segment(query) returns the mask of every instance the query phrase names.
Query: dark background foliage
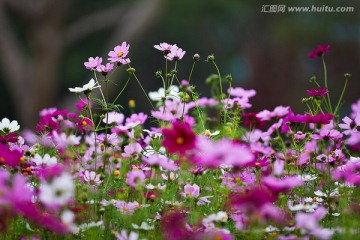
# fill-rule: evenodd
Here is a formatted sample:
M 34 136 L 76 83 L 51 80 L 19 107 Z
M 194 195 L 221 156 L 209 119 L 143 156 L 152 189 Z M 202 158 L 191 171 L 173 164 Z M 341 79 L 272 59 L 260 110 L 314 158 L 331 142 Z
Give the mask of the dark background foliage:
M 154 72 L 165 65 L 161 53 L 152 47 L 161 42 L 175 43 L 188 52 L 179 64 L 179 78 L 187 79 L 191 67 L 193 54 L 199 53 L 204 60 L 209 53 L 214 53 L 222 75 L 232 74 L 234 86 L 257 89 L 257 95 L 252 99 L 253 111 L 272 108 L 278 105 L 291 105 L 295 112 L 307 110 L 301 103 L 301 98 L 306 97 L 305 90 L 314 87 L 308 80 L 315 74 L 322 83 L 323 72 L 320 59 L 309 59 L 306 54 L 319 44 L 331 44 L 331 50 L 326 56 L 328 71 L 330 92 L 336 99 L 340 94 L 344 81 L 344 72 L 352 74 L 341 115 L 346 114 L 350 110 L 350 105 L 360 97 L 360 64 L 360 2 L 356 0 L 332 1 L 314 0 L 310 1 L 280 0 L 267 1 L 223 0 L 193 1 L 189 0 L 97 1 L 71 0 L 0 0 L 0 39 L 1 49 L 0 100 L 0 118 L 6 117 L 19 120 L 22 127 L 35 128 L 39 109 L 47 107 L 72 108 L 77 99 L 68 91 L 68 87 L 82 86 L 93 76 L 84 67 L 83 63 L 89 57 L 101 56 L 106 59 L 108 51 L 123 41 L 129 42 L 131 46 L 129 56 L 147 92 L 157 90 L 161 85 L 160 80 L 155 78 Z M 261 13 L 262 5 L 305 6 L 354 6 L 354 12 L 346 13 Z M 204 82 L 207 76 L 216 71 L 211 64 L 200 61 L 195 69 L 192 81 L 203 95 L 209 95 L 209 89 Z M 129 99 L 134 99 L 137 103 L 137 110 L 148 112 L 149 106 L 136 83 L 132 81 L 119 102 L 126 108 Z M 125 81 L 126 75 L 114 75 L 112 89 L 120 90 Z

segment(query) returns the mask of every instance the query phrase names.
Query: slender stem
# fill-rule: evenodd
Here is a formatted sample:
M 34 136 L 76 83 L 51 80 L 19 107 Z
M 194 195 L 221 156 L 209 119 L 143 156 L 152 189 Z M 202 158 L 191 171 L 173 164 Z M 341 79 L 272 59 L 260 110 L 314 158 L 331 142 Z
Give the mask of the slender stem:
M 348 77 L 346 77 L 344 86 L 341 94 L 336 107 L 334 113 L 334 115 L 336 115 L 338 111 L 341 104 L 341 102 L 343 98 L 345 91 L 347 87 L 348 79 Z
M 325 61 L 323 56 L 322 55 L 322 60 L 324 71 L 324 83 L 326 88 L 328 89 L 327 76 L 327 71 Z M 327 94 L 327 99 L 329 107 L 330 112 L 333 113 L 332 108 L 331 102 L 330 100 L 330 96 L 328 92 Z
M 145 91 L 143 87 L 140 82 L 135 73 L 133 73 L 134 76 L 136 80 L 140 86 L 143 92 L 150 104 L 154 111 L 155 110 L 156 110 L 148 96 Z
M 173 83 L 174 77 L 176 76 L 175 73 L 172 77 L 170 85 L 167 87 L 171 88 L 170 87 Z M 176 72 L 177 68 L 177 61 L 175 61 L 175 67 L 174 69 Z
M 94 121 L 92 112 L 90 104 L 90 93 L 87 97 L 88 101 L 88 105 L 90 117 L 92 122 L 93 127 L 94 139 L 94 162 L 95 160 L 94 164 L 94 168 L 96 169 L 97 161 L 97 145 L 96 136 L 97 136 L 96 134 L 95 123 Z
M 123 92 L 127 86 L 129 82 L 129 81 L 131 78 L 132 74 L 129 74 L 129 76 L 124 86 L 117 96 L 113 102 L 113 104 L 114 104 Z
M 100 87 L 99 86 L 100 92 L 101 93 L 104 103 L 105 101 L 106 109 L 107 107 L 107 103 L 105 99 L 104 95 L 102 91 L 101 85 L 98 80 L 96 74 L 95 70 L 94 72 L 94 76 L 97 83 Z
M 192 65 L 192 67 L 190 71 L 190 73 L 188 78 L 188 82 L 189 84 L 192 76 L 192 75 L 196 62 L 195 60 Z
M 217 71 L 217 72 L 219 79 L 220 92 L 220 96 L 221 100 L 223 100 L 223 96 L 222 85 L 222 81 L 219 69 L 214 60 L 213 63 Z

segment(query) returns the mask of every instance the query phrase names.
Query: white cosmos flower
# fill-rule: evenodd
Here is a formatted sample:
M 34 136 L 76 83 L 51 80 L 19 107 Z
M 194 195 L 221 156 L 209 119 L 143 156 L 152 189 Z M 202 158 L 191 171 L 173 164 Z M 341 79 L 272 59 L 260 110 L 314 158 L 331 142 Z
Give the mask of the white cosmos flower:
M 154 229 L 154 226 L 152 226 L 145 222 L 142 222 L 140 226 L 136 224 L 132 223 L 133 228 L 135 229 L 150 230 Z
M 57 158 L 55 157 L 50 157 L 50 155 L 49 154 L 45 154 L 44 157 L 42 157 L 38 154 L 36 154 L 32 160 L 34 162 L 35 162 L 37 166 L 43 165 L 50 166 L 55 165 L 57 162 Z
M 5 133 L 9 133 L 14 132 L 20 129 L 20 127 L 17 121 L 15 120 L 11 121 L 7 118 L 3 118 L 1 122 L 0 123 L 0 130 Z
M 86 84 L 82 86 L 84 87 L 81 87 L 69 88 L 70 92 L 80 93 L 86 91 L 90 91 L 94 89 L 94 88 L 98 88 L 101 86 L 97 84 L 94 79 L 92 79 Z
M 70 174 L 64 172 L 61 176 L 57 177 L 56 177 L 49 183 L 46 182 L 42 184 L 40 188 L 41 190 L 39 196 L 40 201 L 47 205 L 59 205 L 61 206 L 67 203 L 70 199 L 74 197 L 75 191 L 75 186 L 72 178 Z
M 152 92 L 149 92 L 149 96 L 151 100 L 156 101 L 160 101 L 165 98 L 165 92 L 164 88 L 160 88 L 156 93 L 156 91 Z M 177 86 L 173 85 L 171 85 L 167 91 L 168 91 L 166 95 L 166 99 L 179 99 L 179 89 Z

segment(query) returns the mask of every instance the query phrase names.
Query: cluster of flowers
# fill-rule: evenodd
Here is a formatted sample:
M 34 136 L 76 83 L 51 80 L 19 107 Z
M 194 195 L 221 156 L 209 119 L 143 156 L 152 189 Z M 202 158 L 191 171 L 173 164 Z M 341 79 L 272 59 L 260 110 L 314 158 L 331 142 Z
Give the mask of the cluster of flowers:
M 94 72 L 95 77 L 83 86 L 68 89 L 81 97 L 77 105 L 78 114 L 54 108 L 41 110 L 37 133 L 28 130 L 18 134 L 20 127 L 18 123 L 5 118 L 0 123 L 0 192 L 0 227 L 4 236 L 12 238 L 34 239 L 54 237 L 61 235 L 74 235 L 91 239 L 107 238 L 126 239 L 253 239 L 329 239 L 335 236 L 353 236 L 358 235 L 360 210 L 359 199 L 360 187 L 360 100 L 353 104 L 351 114 L 340 120 L 330 106 L 328 86 L 307 90 L 309 111 L 305 114 L 295 114 L 289 106 L 278 106 L 271 110 L 251 112 L 250 99 L 256 95 L 256 91 L 232 86 L 231 76 L 227 78 L 229 86 L 226 97 L 222 92 L 222 78 L 219 73 L 216 79 L 219 83 L 217 96 L 199 98 L 190 82 L 191 74 L 187 80 L 178 81 L 176 63 L 184 57 L 185 51 L 175 45 L 164 43 L 153 46 L 163 53 L 166 62 L 175 62 L 173 71 L 157 72 L 157 77 L 163 79 L 163 88 L 148 94 L 149 100 L 156 103 L 150 115 L 140 112 L 126 116 L 117 110 L 104 98 L 104 114 L 97 117 L 93 114 L 93 105 L 99 102 L 90 96 L 96 90 L 101 90 L 103 86 L 96 76 L 99 72 L 107 82 L 108 73 L 127 64 L 129 76 L 137 79 L 127 57 L 130 46 L 125 42 L 109 52 L 109 63 L 102 65 L 101 57 L 89 58 L 84 67 Z M 308 57 L 323 57 L 331 47 L 319 45 Z M 214 56 L 210 55 L 206 60 L 216 66 Z M 194 54 L 194 65 L 200 58 L 199 54 Z M 155 126 L 145 127 L 149 122 L 156 122 Z M 134 111 L 134 101 L 129 107 Z M 322 111 L 325 106 L 329 112 Z M 174 78 L 179 84 L 173 84 Z

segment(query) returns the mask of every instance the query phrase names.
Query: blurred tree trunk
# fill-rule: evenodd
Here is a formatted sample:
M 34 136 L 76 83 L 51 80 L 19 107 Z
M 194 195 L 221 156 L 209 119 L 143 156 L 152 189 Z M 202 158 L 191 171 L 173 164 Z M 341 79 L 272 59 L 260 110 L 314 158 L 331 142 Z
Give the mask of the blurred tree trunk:
M 118 39 L 124 39 L 128 41 L 140 35 L 156 15 L 157 10 L 161 4 L 162 0 L 142 0 L 130 5 L 122 4 L 92 13 L 70 24 L 65 21 L 70 8 L 71 0 L 0 0 L 0 44 L 2 67 L 7 84 L 14 103 L 16 114 L 23 128 L 33 128 L 39 119 L 38 113 L 42 108 L 57 105 L 59 67 L 62 60 L 62 53 L 69 47 L 90 34 L 106 28 L 115 29 L 109 41 L 113 46 L 118 44 Z M 27 39 L 28 46 L 16 36 L 16 27 L 13 27 L 12 18 L 20 16 L 26 21 Z

